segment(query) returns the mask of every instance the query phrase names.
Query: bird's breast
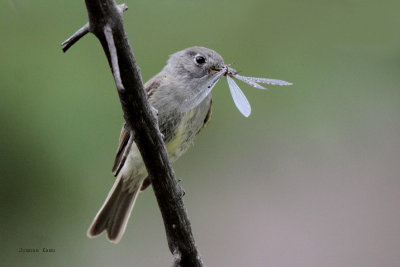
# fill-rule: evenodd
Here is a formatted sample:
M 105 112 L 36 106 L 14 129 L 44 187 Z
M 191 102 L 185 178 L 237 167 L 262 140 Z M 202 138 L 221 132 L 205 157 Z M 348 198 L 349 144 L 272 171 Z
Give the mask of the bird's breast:
M 159 121 L 160 127 L 161 132 L 164 134 L 165 138 L 166 147 L 171 161 L 175 161 L 179 157 L 186 151 L 193 141 L 196 135 L 204 125 L 205 119 L 206 118 L 211 105 L 211 96 L 208 96 L 202 103 L 193 109 L 187 112 L 182 113 L 180 112 L 176 112 L 166 117 L 161 121 Z

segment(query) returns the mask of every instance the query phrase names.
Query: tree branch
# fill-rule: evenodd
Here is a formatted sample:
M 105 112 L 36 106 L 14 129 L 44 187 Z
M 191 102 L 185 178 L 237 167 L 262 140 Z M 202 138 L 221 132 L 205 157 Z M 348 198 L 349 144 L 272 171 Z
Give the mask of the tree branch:
M 63 52 L 65 52 L 75 43 L 81 38 L 89 32 L 89 23 L 87 23 L 81 28 L 77 31 L 70 37 L 61 44 L 63 48 L 62 47 Z
M 163 217 L 169 248 L 174 257 L 173 266 L 204 266 L 194 241 L 189 220 L 182 199 L 183 192 L 175 177 L 174 172 L 169 161 L 167 152 L 159 130 L 157 121 L 144 91 L 139 68 L 135 59 L 123 26 L 121 14 L 126 9 L 126 5 L 117 6 L 113 0 L 85 0 L 89 17 L 89 23 L 84 26 L 62 44 L 64 52 L 88 32 L 94 33 L 101 43 L 113 73 L 126 123 L 129 130 L 140 151 L 145 164 Z
M 111 60 L 111 64 L 113 75 L 118 91 L 119 92 L 124 94 L 125 90 L 122 83 L 120 73 L 118 62 L 117 50 L 116 49 L 113 36 L 112 31 L 109 25 L 106 25 L 104 29 L 104 33 L 107 43 L 110 55 Z

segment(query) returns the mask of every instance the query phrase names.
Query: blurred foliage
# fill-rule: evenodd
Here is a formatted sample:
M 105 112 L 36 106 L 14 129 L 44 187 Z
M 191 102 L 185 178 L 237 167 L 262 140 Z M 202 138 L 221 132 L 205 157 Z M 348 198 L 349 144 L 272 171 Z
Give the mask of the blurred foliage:
M 181 178 L 186 191 L 185 199 L 198 245 L 207 266 L 393 266 L 400 262 L 400 216 L 398 205 L 400 198 L 400 67 L 399 0 L 296 1 L 290 0 L 210 1 L 158 1 L 128 1 L 129 10 L 124 14 L 125 26 L 145 81 L 159 71 L 165 63 L 169 54 L 193 45 L 205 46 L 216 50 L 245 75 L 283 79 L 296 83 L 291 87 L 270 87 L 267 92 L 241 85 L 253 108 L 253 113 L 247 120 L 236 110 L 224 80 L 214 89 L 214 115 L 211 123 L 197 139 L 195 145 L 174 165 L 177 176 Z M 151 189 L 141 194 L 124 237 L 119 245 L 111 245 L 102 237 L 92 240 L 85 237 L 86 230 L 113 183 L 111 167 L 123 118 L 113 80 L 100 45 L 92 35 L 86 36 L 64 55 L 59 44 L 88 20 L 83 1 L 4 0 L 0 4 L 0 231 L 1 241 L 0 258 L 3 266 L 168 266 L 171 261 L 158 208 Z M 19 248 L 53 248 L 55 253 L 19 253 Z

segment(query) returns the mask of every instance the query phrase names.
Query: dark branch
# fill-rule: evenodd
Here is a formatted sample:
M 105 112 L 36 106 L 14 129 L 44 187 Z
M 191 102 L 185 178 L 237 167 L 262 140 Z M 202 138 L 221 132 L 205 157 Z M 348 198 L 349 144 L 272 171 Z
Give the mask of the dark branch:
M 157 119 L 154 115 L 143 88 L 140 72 L 135 59 L 123 26 L 121 15 L 126 8 L 125 4 L 117 6 L 113 0 L 85 0 L 90 22 L 62 44 L 64 52 L 89 31 L 96 35 L 102 45 L 113 73 L 127 127 L 133 137 L 140 151 L 145 164 L 163 217 L 169 248 L 174 257 L 173 266 L 204 266 L 194 241 L 189 220 L 182 199 L 182 190 L 176 179 L 168 157 L 162 137 L 158 127 Z
M 74 44 L 81 38 L 87 34 L 88 32 L 89 34 L 89 23 L 87 23 L 77 31 L 70 37 L 61 44 L 63 52 L 65 52 Z M 119 4 L 121 5 L 117 5 L 119 13 L 121 14 L 128 9 L 128 6 L 125 4 Z
M 89 32 L 89 23 L 87 23 L 81 28 L 77 31 L 70 37 L 61 44 L 63 52 L 65 52 L 75 43 L 81 38 Z
M 112 33 L 112 31 L 109 25 L 106 25 L 104 29 L 104 33 L 107 43 L 109 51 L 112 70 L 115 81 L 119 93 L 124 93 L 125 90 L 122 83 L 120 73 L 118 62 L 118 58 L 117 51 L 115 46 L 114 39 Z

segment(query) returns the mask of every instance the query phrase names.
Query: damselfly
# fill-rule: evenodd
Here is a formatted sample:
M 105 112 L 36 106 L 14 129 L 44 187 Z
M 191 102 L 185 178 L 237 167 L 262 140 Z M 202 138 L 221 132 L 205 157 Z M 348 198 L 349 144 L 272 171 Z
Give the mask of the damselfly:
M 275 79 L 263 78 L 251 77 L 239 75 L 237 71 L 232 68 L 228 66 L 224 66 L 221 70 L 211 70 L 215 72 L 209 82 L 194 95 L 191 99 L 187 99 L 183 102 L 182 107 L 183 111 L 189 110 L 193 108 L 199 104 L 209 95 L 211 91 L 219 80 L 224 76 L 226 76 L 231 95 L 236 106 L 242 114 L 246 117 L 250 116 L 251 111 L 251 107 L 246 97 L 242 91 L 233 78 L 235 78 L 255 88 L 264 90 L 267 89 L 258 83 L 265 84 L 284 86 L 288 86 L 293 84 L 286 81 Z

